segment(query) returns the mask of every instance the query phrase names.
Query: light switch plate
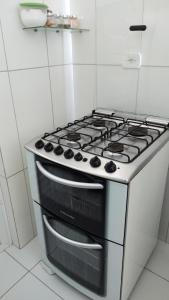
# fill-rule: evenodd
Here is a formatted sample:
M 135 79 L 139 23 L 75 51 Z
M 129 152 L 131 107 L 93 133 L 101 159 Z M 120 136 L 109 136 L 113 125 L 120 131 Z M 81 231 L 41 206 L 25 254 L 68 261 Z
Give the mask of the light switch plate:
M 127 52 L 129 53 L 125 54 L 123 59 L 122 66 L 124 68 L 132 68 L 137 69 L 141 67 L 142 60 L 142 56 L 141 53 L 133 52 Z

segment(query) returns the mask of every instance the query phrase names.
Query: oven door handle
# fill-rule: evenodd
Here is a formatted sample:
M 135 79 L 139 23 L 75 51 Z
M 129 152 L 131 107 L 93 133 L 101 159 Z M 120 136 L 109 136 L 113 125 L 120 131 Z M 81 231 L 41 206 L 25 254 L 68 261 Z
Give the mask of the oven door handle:
M 56 176 L 48 172 L 42 165 L 39 161 L 36 161 L 36 163 L 37 167 L 42 174 L 49 179 L 55 182 L 66 186 L 78 188 L 83 189 L 104 189 L 104 186 L 101 184 L 84 183 L 80 182 L 70 181 Z
M 46 215 L 43 215 L 43 220 L 48 230 L 58 239 L 72 246 L 74 246 L 80 248 L 95 250 L 101 250 L 103 248 L 102 245 L 94 243 L 95 244 L 82 243 L 69 239 L 60 234 L 53 229 L 49 223 Z

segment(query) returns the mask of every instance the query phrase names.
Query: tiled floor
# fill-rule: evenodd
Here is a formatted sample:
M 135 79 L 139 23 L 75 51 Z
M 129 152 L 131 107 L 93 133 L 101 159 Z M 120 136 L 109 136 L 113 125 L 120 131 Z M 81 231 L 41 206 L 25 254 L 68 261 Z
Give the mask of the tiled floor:
M 68 300 L 87 300 L 88 298 L 79 293 L 56 276 L 52 275 L 53 276 L 48 275 L 42 268 L 40 264 L 40 250 L 38 245 L 37 237 L 23 249 L 19 250 L 13 246 L 9 248 L 4 252 L 0 254 L 0 299 L 5 300 L 35 300 L 39 299 L 44 300 L 59 300 L 63 299 Z M 169 300 L 169 245 L 160 242 L 150 261 L 135 289 L 129 300 Z

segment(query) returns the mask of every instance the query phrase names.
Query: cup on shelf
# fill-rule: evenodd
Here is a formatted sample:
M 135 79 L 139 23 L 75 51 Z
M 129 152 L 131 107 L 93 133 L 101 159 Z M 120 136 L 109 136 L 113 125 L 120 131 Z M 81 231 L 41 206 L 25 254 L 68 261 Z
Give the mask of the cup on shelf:
M 24 3 L 20 3 L 20 11 L 19 9 L 21 21 L 24 27 L 36 27 L 45 26 L 45 25 L 47 21 L 47 11 L 48 7 L 46 4 L 38 3 L 34 3 L 22 2 Z

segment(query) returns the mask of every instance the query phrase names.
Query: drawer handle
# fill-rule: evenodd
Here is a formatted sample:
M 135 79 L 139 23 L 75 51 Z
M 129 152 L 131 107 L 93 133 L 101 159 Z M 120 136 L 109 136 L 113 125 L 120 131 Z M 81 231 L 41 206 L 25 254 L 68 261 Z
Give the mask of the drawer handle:
M 74 246 L 80 248 L 88 249 L 93 250 L 101 250 L 103 247 L 99 244 L 94 244 L 82 243 L 72 240 L 69 239 L 60 234 L 53 229 L 49 223 L 47 218 L 46 215 L 43 215 L 43 220 L 47 228 L 51 233 L 52 234 L 58 239 L 72 246 Z

